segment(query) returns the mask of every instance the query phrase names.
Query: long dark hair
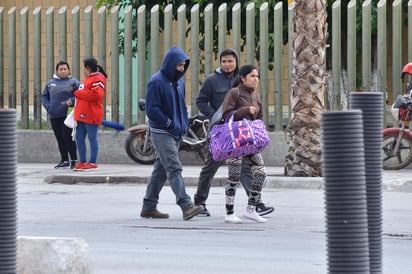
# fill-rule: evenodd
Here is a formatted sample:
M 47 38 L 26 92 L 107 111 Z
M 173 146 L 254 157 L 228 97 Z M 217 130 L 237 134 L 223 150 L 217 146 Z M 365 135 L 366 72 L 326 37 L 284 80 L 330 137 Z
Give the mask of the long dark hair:
M 92 72 L 97 72 L 97 71 L 103 74 L 106 78 L 108 77 L 107 74 L 102 66 L 99 65 L 97 60 L 95 58 L 91 57 L 88 57 L 83 60 L 84 66 L 85 68 L 89 68 Z
M 256 66 L 249 64 L 245 65 L 243 65 L 239 70 L 238 76 L 235 81 L 232 87 L 237 87 L 241 82 L 241 77 L 245 77 L 254 70 L 257 70 Z

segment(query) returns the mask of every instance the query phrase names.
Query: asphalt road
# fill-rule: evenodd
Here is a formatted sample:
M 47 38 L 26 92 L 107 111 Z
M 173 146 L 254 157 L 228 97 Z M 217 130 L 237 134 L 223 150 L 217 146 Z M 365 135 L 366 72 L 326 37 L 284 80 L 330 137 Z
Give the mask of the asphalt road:
M 227 224 L 223 222 L 224 210 L 224 191 L 222 187 L 212 187 L 208 207 L 212 214 L 212 217 L 196 217 L 189 221 L 183 221 L 181 211 L 175 204 L 175 198 L 169 187 L 165 187 L 161 193 L 159 209 L 170 214 L 170 219 L 166 220 L 140 219 L 139 215 L 145 188 L 145 184 L 131 183 L 104 183 L 50 184 L 43 182 L 47 174 L 40 172 L 29 172 L 27 167 L 18 171 L 18 236 L 70 237 L 83 238 L 89 246 L 93 267 L 96 274 L 173 273 L 185 274 L 194 273 L 237 273 L 247 273 L 318 274 L 327 273 L 327 261 L 324 194 L 323 189 L 310 189 L 264 188 L 263 198 L 276 208 L 275 212 L 267 217 L 267 223 L 255 223 L 246 220 L 241 224 Z M 398 274 L 409 273 L 412 268 L 412 191 L 383 191 L 383 273 Z M 245 192 L 241 188 L 236 197 L 235 210 L 240 217 L 247 203 Z M 189 186 L 187 190 L 192 198 L 196 187 Z

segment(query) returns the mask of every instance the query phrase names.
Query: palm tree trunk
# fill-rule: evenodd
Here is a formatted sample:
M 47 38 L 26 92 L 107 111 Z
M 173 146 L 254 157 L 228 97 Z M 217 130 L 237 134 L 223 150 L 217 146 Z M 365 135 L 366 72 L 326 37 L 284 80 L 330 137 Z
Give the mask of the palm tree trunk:
M 285 168 L 285 174 L 289 176 L 302 176 L 309 177 L 322 176 L 321 159 L 321 147 L 320 142 L 321 130 L 320 126 L 321 114 L 324 109 L 325 79 L 325 51 L 327 36 L 327 21 L 326 0 L 296 0 L 294 23 L 293 44 L 293 58 L 291 94 L 290 96 L 292 112 L 290 121 L 287 129 L 287 133 L 290 145 L 289 151 L 286 157 Z

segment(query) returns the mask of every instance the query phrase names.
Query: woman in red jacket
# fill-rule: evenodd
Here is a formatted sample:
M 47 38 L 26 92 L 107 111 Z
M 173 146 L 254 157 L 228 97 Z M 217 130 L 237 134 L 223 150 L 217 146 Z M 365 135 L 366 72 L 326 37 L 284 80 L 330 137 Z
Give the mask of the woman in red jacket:
M 95 58 L 92 57 L 84 59 L 84 74 L 85 78 L 80 85 L 78 90 L 74 91 L 75 101 L 75 109 L 74 118 L 77 123 L 76 131 L 75 135 L 80 161 L 74 168 L 75 171 L 86 171 L 98 168 L 97 159 L 99 147 L 98 138 L 98 129 L 101 124 L 103 117 L 103 102 L 107 75 L 104 69 L 100 66 Z M 88 136 L 90 147 L 90 158 L 87 162 L 86 153 L 86 142 L 85 144 L 86 135 Z

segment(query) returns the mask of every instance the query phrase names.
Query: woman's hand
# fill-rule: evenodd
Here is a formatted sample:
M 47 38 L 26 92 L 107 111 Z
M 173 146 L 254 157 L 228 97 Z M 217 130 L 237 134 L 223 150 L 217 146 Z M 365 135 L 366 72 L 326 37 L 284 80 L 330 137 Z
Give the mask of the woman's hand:
M 257 112 L 257 108 L 253 106 L 251 106 L 250 105 L 249 110 L 252 115 L 255 115 Z

